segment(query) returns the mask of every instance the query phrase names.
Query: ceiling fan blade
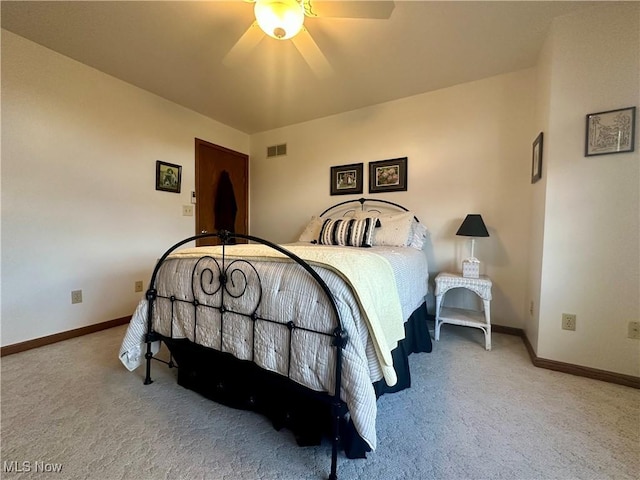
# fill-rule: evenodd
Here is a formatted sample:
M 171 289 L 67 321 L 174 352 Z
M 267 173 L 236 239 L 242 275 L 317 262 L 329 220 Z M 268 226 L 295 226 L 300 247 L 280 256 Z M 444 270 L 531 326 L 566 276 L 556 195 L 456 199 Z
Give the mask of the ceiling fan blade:
M 311 36 L 307 29 L 303 27 L 303 29 L 295 36 L 291 40 L 300 53 L 318 78 L 327 78 L 333 74 L 333 69 L 327 59 Z
M 229 67 L 234 67 L 241 63 L 266 35 L 264 33 L 255 21 L 244 33 L 223 59 L 223 64 Z
M 384 19 L 389 19 L 395 7 L 394 1 L 328 1 L 304 0 L 305 14 L 311 17 L 326 17 Z

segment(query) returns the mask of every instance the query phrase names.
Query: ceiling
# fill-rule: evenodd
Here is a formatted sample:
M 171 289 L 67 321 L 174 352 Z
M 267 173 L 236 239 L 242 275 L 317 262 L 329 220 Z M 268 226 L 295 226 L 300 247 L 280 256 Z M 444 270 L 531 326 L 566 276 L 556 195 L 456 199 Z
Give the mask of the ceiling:
M 332 74 L 324 79 L 314 73 L 291 41 L 281 41 L 265 36 L 238 65 L 231 67 L 223 64 L 224 57 L 253 22 L 253 5 L 244 1 L 3 1 L 1 19 L 3 28 L 122 80 L 249 134 L 260 132 L 533 66 L 554 18 L 604 2 L 523 1 L 467 2 L 396 1 L 389 19 L 325 18 L 306 18 L 305 26 L 331 65 Z

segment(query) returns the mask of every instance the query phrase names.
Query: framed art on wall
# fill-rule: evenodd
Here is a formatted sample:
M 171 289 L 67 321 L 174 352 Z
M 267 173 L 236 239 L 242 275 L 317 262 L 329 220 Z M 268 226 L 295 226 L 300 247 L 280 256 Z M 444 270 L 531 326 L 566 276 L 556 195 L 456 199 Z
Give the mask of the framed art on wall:
M 636 106 L 620 109 L 588 114 L 586 118 L 585 156 L 590 156 L 619 153 L 630 152 L 634 152 L 635 120 Z
M 156 163 L 156 190 L 166 191 L 176 193 L 180 193 L 181 189 L 181 166 L 179 165 L 169 163 L 158 160 Z
M 374 193 L 400 191 L 407 191 L 407 157 L 388 160 L 369 162 L 369 192 Z
M 531 184 L 535 183 L 542 178 L 542 173 L 543 146 L 543 134 L 541 131 L 536 139 L 533 143 L 532 154 L 532 161 Z
M 331 167 L 330 172 L 330 195 L 355 194 L 361 194 L 363 191 L 363 163 L 351 164 Z

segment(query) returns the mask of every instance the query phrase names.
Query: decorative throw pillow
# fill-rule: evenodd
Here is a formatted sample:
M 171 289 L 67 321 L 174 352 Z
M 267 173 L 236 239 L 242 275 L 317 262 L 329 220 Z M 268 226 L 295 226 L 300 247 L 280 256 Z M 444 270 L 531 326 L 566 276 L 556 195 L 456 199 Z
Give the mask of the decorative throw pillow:
M 414 214 L 411 212 L 404 212 L 406 213 L 382 215 L 378 217 L 381 226 L 375 230 L 373 241 L 374 246 L 409 246 L 412 223 L 414 220 Z
M 371 247 L 373 234 L 376 222 L 374 218 L 367 218 L 359 220 L 352 218 L 346 218 L 342 219 L 329 219 L 325 220 L 322 226 L 319 238 L 319 243 L 326 245 L 354 246 L 355 247 Z
M 376 211 L 371 211 L 355 210 L 350 216 L 359 220 L 367 219 L 371 219 L 375 222 L 374 225 L 377 229 L 381 225 L 378 219 L 380 212 Z
M 428 230 L 423 224 L 419 222 L 414 219 L 412 223 L 411 231 L 408 246 L 420 250 L 422 250 L 425 240 L 428 234 Z
M 320 235 L 320 233 L 324 219 L 316 216 L 312 216 L 311 219 L 297 241 L 304 242 L 317 243 Z

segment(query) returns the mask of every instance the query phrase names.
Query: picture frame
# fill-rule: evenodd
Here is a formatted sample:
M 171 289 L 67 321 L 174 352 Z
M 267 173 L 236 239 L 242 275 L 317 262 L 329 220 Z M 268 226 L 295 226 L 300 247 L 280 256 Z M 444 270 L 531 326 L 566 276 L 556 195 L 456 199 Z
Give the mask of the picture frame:
M 156 162 L 156 190 L 165 191 L 175 193 L 180 193 L 181 189 L 181 172 L 182 166 L 158 160 Z
M 363 163 L 359 163 L 355 164 L 352 164 L 330 167 L 330 194 L 333 195 L 358 194 L 362 194 L 363 190 Z
M 543 132 L 540 132 L 535 140 L 532 145 L 532 159 L 531 182 L 533 184 L 537 182 L 542 176 L 543 149 Z
M 407 177 L 408 157 L 402 157 L 393 159 L 369 162 L 369 193 L 377 193 L 403 191 L 407 191 Z
M 586 157 L 591 156 L 630 152 L 634 152 L 635 142 L 635 122 L 636 106 L 594 113 L 586 115 L 585 152 Z

